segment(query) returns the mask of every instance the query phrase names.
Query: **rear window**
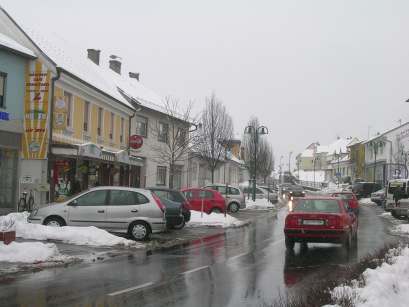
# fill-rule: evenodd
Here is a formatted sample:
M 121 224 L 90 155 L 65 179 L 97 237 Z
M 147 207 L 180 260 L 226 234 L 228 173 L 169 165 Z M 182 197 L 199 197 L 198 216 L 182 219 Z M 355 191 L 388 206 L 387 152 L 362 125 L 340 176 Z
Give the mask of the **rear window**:
M 353 196 L 351 194 L 347 193 L 336 193 L 332 195 L 334 196 L 332 197 L 340 197 L 344 199 L 353 199 Z
M 297 213 L 310 212 L 331 213 L 342 213 L 341 208 L 339 202 L 336 200 L 328 200 L 324 199 L 320 200 L 313 200 L 309 199 L 307 200 L 303 199 L 305 200 L 300 200 L 292 212 Z
M 387 192 L 389 193 L 387 194 L 392 194 L 396 191 L 397 187 L 403 187 L 402 190 L 406 190 L 406 183 L 400 182 L 391 182 L 393 183 L 389 183 Z

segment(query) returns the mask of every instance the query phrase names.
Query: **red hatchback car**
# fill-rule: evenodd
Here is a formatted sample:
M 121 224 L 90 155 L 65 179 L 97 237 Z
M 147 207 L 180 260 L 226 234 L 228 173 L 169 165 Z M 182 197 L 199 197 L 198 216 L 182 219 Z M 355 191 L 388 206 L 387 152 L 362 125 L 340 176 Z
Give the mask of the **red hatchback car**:
M 284 230 L 285 238 L 285 244 L 287 249 L 293 249 L 296 242 L 304 244 L 309 242 L 322 243 L 332 243 L 341 244 L 349 250 L 351 244 L 357 244 L 358 219 L 352 211 L 346 201 L 339 197 L 325 197 L 321 198 L 315 197 L 306 197 L 298 200 L 293 209 L 286 218 Z
M 357 215 L 359 214 L 359 210 L 358 201 L 354 193 L 349 191 L 339 191 L 331 194 L 331 197 L 340 197 L 344 199 L 348 204 L 353 212 Z
M 183 189 L 181 190 L 189 202 L 191 209 L 197 211 L 201 211 L 202 205 L 202 198 L 203 200 L 203 210 L 206 214 L 215 213 L 225 213 L 225 200 L 223 196 L 217 191 L 208 189 L 196 188 L 189 188 L 187 189 Z

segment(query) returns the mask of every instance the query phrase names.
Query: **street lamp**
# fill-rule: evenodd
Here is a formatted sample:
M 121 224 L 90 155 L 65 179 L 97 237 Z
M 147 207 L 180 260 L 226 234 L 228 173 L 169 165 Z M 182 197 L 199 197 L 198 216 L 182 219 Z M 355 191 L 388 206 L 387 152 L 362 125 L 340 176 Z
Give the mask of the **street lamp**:
M 314 188 L 315 186 L 315 169 L 316 161 L 321 157 L 315 157 L 313 160 L 313 166 L 314 180 Z
M 375 156 L 374 165 L 374 176 L 373 183 L 377 182 L 376 181 L 376 159 L 378 152 L 378 148 L 382 148 L 385 147 L 385 142 L 381 140 L 376 142 L 375 141 L 371 141 L 366 145 L 369 147 L 373 148 L 374 150 L 374 158 Z M 375 190 L 375 186 L 374 184 L 374 188 Z
M 254 138 L 254 144 L 255 148 L 254 155 L 254 178 L 253 187 L 252 200 L 255 201 L 256 195 L 256 181 L 257 175 L 257 152 L 258 140 L 259 134 L 261 135 L 268 134 L 268 130 L 267 127 L 263 126 L 256 128 L 252 126 L 247 126 L 244 131 L 245 134 L 251 134 Z
M 293 151 L 290 151 L 289 156 L 289 165 L 288 163 L 289 167 L 289 176 L 291 174 L 290 165 L 290 159 L 292 152 Z
M 341 154 L 336 154 L 338 153 L 334 152 L 334 158 L 335 156 L 338 160 L 338 168 L 336 178 L 337 176 L 338 190 L 339 188 L 339 181 L 341 176 L 340 175 L 339 163 L 341 156 Z
M 279 167 L 280 171 L 280 183 L 283 183 L 282 180 L 283 182 L 282 177 L 282 164 L 283 154 L 280 158 L 280 163 Z

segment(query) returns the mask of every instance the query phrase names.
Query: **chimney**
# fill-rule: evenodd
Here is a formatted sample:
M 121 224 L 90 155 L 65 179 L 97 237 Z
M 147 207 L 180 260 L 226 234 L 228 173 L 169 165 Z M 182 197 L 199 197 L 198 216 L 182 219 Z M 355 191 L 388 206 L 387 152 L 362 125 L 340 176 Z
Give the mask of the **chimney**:
M 129 72 L 129 77 L 132 78 L 137 79 L 139 82 L 139 75 L 141 74 L 137 73 Z
M 118 60 L 114 59 L 109 61 L 110 65 L 109 67 L 114 71 L 119 74 L 121 74 L 121 62 Z
M 88 58 L 96 64 L 99 65 L 100 54 L 100 50 L 91 49 L 87 49 L 88 53 Z

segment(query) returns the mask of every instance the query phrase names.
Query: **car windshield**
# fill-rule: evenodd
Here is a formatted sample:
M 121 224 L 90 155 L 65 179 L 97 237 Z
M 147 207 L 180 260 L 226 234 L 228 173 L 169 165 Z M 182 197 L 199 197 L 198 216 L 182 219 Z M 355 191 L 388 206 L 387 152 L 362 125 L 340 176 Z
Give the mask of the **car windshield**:
M 291 190 L 303 190 L 303 187 L 299 185 L 291 185 Z
M 297 213 L 315 212 L 324 213 L 341 213 L 341 210 L 340 205 L 338 200 L 322 199 L 303 199 L 298 202 L 296 206 L 292 212 Z
M 353 198 L 352 194 L 348 193 L 335 193 L 331 196 L 336 197 L 340 197 L 347 200 L 353 199 Z

